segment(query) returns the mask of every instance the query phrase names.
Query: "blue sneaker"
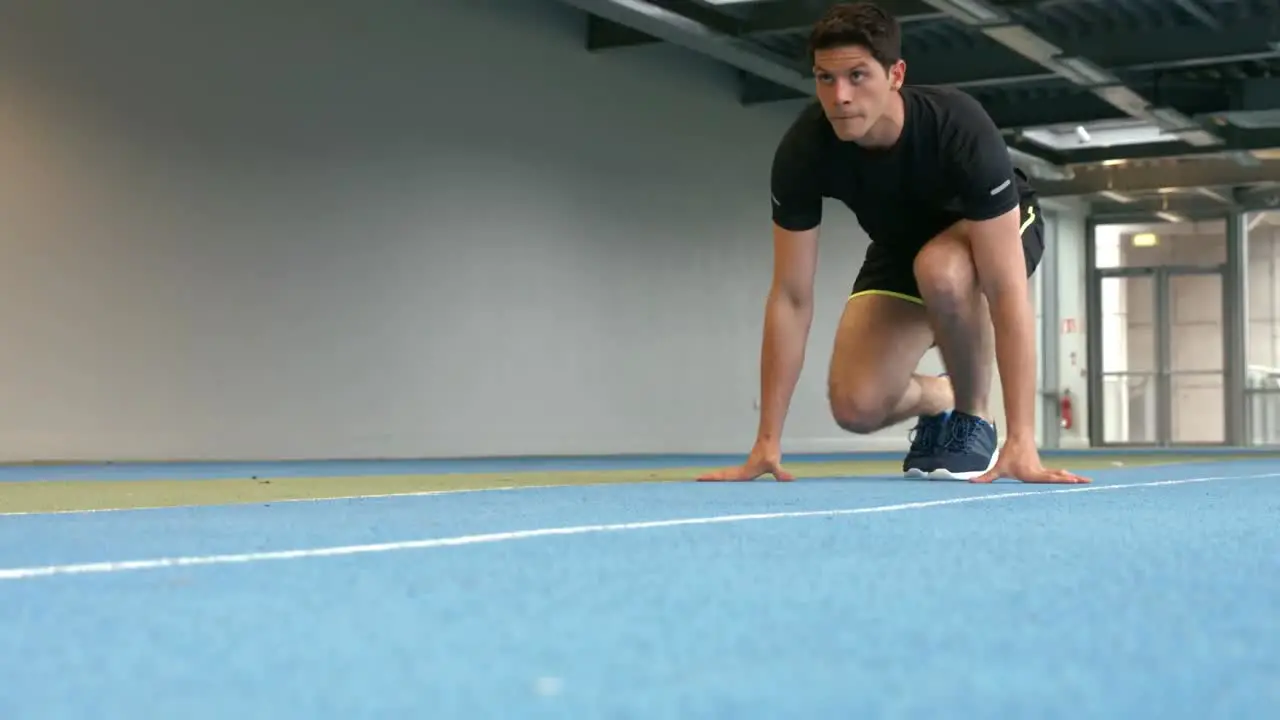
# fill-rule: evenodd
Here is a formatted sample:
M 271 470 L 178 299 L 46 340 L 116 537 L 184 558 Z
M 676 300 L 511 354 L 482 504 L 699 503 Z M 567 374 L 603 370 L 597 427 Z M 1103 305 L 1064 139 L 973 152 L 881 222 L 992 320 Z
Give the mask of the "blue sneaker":
M 998 455 L 998 435 L 994 425 L 978 417 L 955 410 L 951 415 L 933 455 L 929 460 L 932 466 L 929 477 L 941 479 L 968 480 L 981 476 L 995 465 Z
M 916 478 L 926 478 L 940 466 L 938 457 L 942 449 L 942 444 L 946 437 L 945 432 L 950 411 L 936 415 L 928 416 L 920 416 L 910 435 L 911 444 L 903 462 L 904 476 Z

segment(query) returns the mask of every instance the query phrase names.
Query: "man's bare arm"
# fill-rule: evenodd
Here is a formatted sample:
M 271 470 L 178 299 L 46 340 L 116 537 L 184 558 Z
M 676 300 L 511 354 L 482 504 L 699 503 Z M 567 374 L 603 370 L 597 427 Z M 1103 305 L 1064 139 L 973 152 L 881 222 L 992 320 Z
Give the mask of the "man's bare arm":
M 774 266 L 772 283 L 766 304 L 761 352 L 760 413 L 757 445 L 776 451 L 779 447 L 786 416 L 803 364 L 813 316 L 814 282 L 818 252 L 818 229 L 795 232 L 773 225 Z
M 1013 477 L 1023 482 L 1044 483 L 1088 483 L 1088 479 L 1065 470 L 1043 468 L 1036 448 L 1034 414 L 1037 362 L 1034 318 L 1031 306 L 1019 225 L 1019 209 L 1015 208 L 1002 215 L 985 221 L 971 221 L 970 244 L 981 288 L 988 301 L 994 327 L 997 365 L 1002 380 L 1008 433 L 1004 447 L 995 466 L 971 482 L 988 483 L 1002 477 Z
M 970 221 L 970 245 L 981 288 L 988 301 L 994 330 L 997 367 L 1002 383 L 1009 442 L 1034 442 L 1034 412 L 1037 359 L 1036 354 L 1034 317 L 1031 309 L 1020 228 L 1020 210 L 1016 207 L 990 220 Z

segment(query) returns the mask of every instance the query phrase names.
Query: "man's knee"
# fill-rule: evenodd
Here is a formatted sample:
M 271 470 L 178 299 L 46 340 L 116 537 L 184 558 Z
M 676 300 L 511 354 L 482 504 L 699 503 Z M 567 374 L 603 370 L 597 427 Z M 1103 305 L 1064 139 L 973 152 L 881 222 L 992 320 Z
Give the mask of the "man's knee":
M 830 407 L 834 421 L 846 431 L 861 434 L 874 432 L 893 423 L 895 410 L 910 386 L 911 375 L 934 339 L 925 308 L 917 304 L 884 294 L 870 293 L 853 297 L 846 306 L 836 335 L 827 382 Z
M 829 387 L 829 399 L 832 415 L 837 425 L 846 431 L 857 434 L 867 434 L 878 431 L 885 426 L 892 404 L 875 388 L 846 389 L 834 384 Z
M 966 240 L 954 233 L 949 233 L 940 236 L 926 244 L 914 260 L 913 269 L 920 292 L 931 312 L 944 315 L 960 312 L 969 307 L 978 288 L 977 276 L 971 251 Z

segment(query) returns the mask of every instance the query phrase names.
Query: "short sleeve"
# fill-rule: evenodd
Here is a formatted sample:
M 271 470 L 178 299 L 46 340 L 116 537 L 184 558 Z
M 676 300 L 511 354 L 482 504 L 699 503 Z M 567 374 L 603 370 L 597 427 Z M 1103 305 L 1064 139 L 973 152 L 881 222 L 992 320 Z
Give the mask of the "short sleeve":
M 813 229 L 821 223 L 823 206 L 822 173 L 819 161 L 822 156 L 822 134 L 813 117 L 813 108 L 809 108 L 801 114 L 786 132 L 776 148 L 771 169 L 771 190 L 772 220 L 781 228 L 797 232 Z
M 963 216 L 968 220 L 981 221 L 1001 216 L 1019 205 L 1020 195 L 1013 164 L 1006 144 L 998 128 L 978 102 L 966 94 L 955 105 L 944 152 L 949 161 L 950 171 Z

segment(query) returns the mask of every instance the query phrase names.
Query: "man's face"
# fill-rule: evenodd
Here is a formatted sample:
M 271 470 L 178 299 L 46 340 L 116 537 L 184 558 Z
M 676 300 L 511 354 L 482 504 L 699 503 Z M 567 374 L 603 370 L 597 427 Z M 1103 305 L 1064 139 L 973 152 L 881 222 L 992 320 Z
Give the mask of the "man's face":
M 860 46 L 848 46 L 817 51 L 814 59 L 817 94 L 826 115 L 838 137 L 846 141 L 859 141 L 881 119 L 889 105 L 892 93 L 900 87 L 905 73 L 905 63 L 900 60 L 887 70 L 875 59 L 867 49 Z

